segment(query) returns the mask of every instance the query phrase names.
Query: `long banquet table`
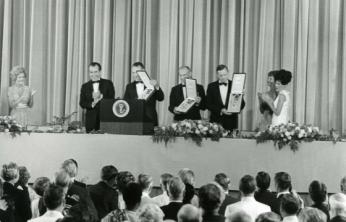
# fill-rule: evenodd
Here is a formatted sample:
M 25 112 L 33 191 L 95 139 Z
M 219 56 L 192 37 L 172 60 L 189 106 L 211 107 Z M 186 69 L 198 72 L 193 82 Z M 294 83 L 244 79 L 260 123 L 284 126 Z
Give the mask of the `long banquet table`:
M 59 168 L 62 161 L 68 158 L 75 158 L 79 164 L 79 178 L 83 178 L 89 184 L 95 183 L 99 180 L 100 170 L 103 165 L 114 164 L 120 171 L 127 170 L 132 172 L 136 176 L 140 173 L 150 174 L 154 177 L 155 185 L 159 185 L 159 177 L 161 173 L 168 172 L 175 174 L 179 169 L 186 167 L 190 168 L 196 173 L 196 187 L 211 181 L 216 173 L 224 172 L 230 176 L 233 189 L 237 189 L 239 179 L 246 174 L 255 175 L 259 171 L 267 171 L 273 177 L 276 171 L 285 171 L 291 174 L 294 188 L 300 192 L 307 192 L 310 181 L 318 179 L 326 183 L 329 192 L 338 192 L 340 180 L 346 173 L 346 143 L 318 142 L 304 143 L 300 144 L 299 150 L 294 153 L 287 146 L 280 150 L 274 147 L 272 142 L 257 145 L 255 140 L 239 139 L 222 139 L 218 142 L 204 140 L 201 147 L 196 146 L 193 142 L 179 138 L 173 143 L 169 143 L 167 147 L 162 143 L 153 143 L 150 136 L 115 135 L 105 134 L 65 134 L 39 133 L 23 134 L 14 138 L 7 133 L 0 133 L 0 165 L 13 161 L 28 168 L 32 176 L 31 181 L 40 176 L 45 176 L 53 178 L 54 174 Z

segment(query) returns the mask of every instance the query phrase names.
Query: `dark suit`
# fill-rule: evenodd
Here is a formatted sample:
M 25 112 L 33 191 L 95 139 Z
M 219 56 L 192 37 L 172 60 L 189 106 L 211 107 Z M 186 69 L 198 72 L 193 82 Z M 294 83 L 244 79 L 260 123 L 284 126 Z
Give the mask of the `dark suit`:
M 161 207 L 161 209 L 163 212 L 165 216 L 164 215 L 164 220 L 173 220 L 177 221 L 177 214 L 180 209 L 184 204 L 181 202 L 170 202 L 169 204 Z
M 272 212 L 274 212 L 280 215 L 280 201 L 276 196 L 276 195 L 267 190 L 263 191 L 264 190 L 260 190 L 256 192 L 255 192 L 254 196 L 256 200 L 257 201 L 267 205 L 270 206 Z
M 219 215 L 225 215 L 225 211 L 227 206 L 231 204 L 235 203 L 239 201 L 238 199 L 232 197 L 231 195 L 227 194 L 219 209 Z
M 100 102 L 97 103 L 94 108 L 92 108 L 93 96 L 92 98 L 93 88 L 93 83 L 91 80 L 86 83 L 83 84 L 81 88 L 80 99 L 80 106 L 84 109 L 86 109 L 86 114 L 85 123 L 86 131 L 89 132 L 93 130 L 99 130 L 100 128 Z M 114 85 L 113 85 L 112 81 L 104 79 L 101 78 L 99 84 L 99 90 L 101 94 L 102 94 L 104 99 L 113 99 L 115 95 Z
M 206 103 L 205 92 L 203 86 L 199 84 L 197 84 L 197 95 L 201 98 L 201 102 L 199 104 L 195 104 L 187 113 L 179 114 L 175 114 L 174 112 L 174 108 L 179 106 L 184 100 L 183 86 L 184 85 L 180 84 L 175 86 L 171 89 L 169 105 L 169 111 L 174 114 L 174 120 L 178 121 L 186 119 L 199 120 L 201 119 L 200 110 L 205 110 L 206 108 Z
M 219 87 L 219 81 L 217 81 L 213 82 L 208 85 L 207 94 L 207 108 L 211 113 L 210 117 L 210 121 L 222 124 L 222 125 L 225 129 L 230 130 L 237 129 L 238 127 L 238 114 L 236 113 L 229 115 L 221 115 L 221 109 L 225 108 L 226 110 L 229 102 L 229 98 L 231 90 L 232 81 L 228 80 L 228 90 L 226 96 L 227 94 L 225 105 L 222 101 L 222 100 Z M 244 108 L 245 104 L 244 100 L 242 100 L 241 109 L 241 110 Z
M 330 222 L 346 222 L 346 217 L 339 215 L 340 216 L 336 216 L 331 219 Z
M 145 103 L 145 112 L 146 116 L 149 120 L 153 122 L 154 126 L 157 126 L 158 124 L 158 120 L 156 108 L 156 101 L 163 101 L 164 99 L 164 94 L 160 87 L 159 90 L 154 89 L 156 90 L 155 91 Z M 135 82 L 134 82 L 127 84 L 124 96 L 125 101 L 126 100 L 131 100 L 138 99 L 136 84 Z
M 107 215 L 110 212 L 118 208 L 118 194 L 116 190 L 111 187 L 103 181 L 100 181 L 100 182 L 96 184 L 89 187 L 88 188 L 90 195 L 91 198 L 95 206 L 98 213 L 98 217 L 101 219 Z
M 311 207 L 316 208 L 320 210 L 326 214 L 327 218 L 327 222 L 331 221 L 330 220 L 330 216 L 329 212 L 328 205 L 327 205 L 323 203 L 318 203 L 320 204 L 315 204 L 311 205 Z
M 205 214 L 204 214 L 202 218 L 202 222 L 223 222 L 225 221 L 225 217 L 221 215 L 215 215 L 207 213 Z

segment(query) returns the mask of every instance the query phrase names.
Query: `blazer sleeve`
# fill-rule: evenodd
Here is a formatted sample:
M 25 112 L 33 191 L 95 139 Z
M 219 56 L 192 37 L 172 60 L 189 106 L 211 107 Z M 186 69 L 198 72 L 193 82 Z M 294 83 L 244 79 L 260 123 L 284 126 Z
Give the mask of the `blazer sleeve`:
M 212 85 L 209 85 L 207 89 L 207 93 L 206 104 L 207 109 L 211 111 L 211 112 L 216 114 L 220 114 L 221 110 L 221 106 L 218 106 L 216 102 L 216 99 L 214 98 L 215 90 L 214 90 Z
M 82 85 L 80 95 L 80 99 L 79 103 L 82 108 L 85 109 L 91 109 L 92 107 L 92 99 L 87 97 L 86 85 Z
M 107 94 L 108 94 L 107 97 L 108 98 L 112 99 L 115 98 L 115 91 L 113 82 L 109 80 L 108 83 L 109 83 Z
M 243 110 L 245 106 L 245 103 L 244 98 L 243 96 L 241 106 L 241 110 Z
M 23 189 L 24 190 L 20 190 L 20 194 L 18 199 L 16 202 L 16 206 L 20 213 L 23 219 L 27 220 L 31 219 L 32 215 L 31 208 L 31 203 L 29 195 L 28 190 L 25 186 Z
M 177 106 L 176 101 L 175 89 L 174 86 L 171 90 L 170 94 L 169 105 L 168 109 L 170 112 L 174 114 L 174 108 Z
M 157 91 L 156 89 L 154 94 L 155 100 L 159 101 L 163 101 L 164 99 L 164 94 L 161 88 L 161 86 Z
M 204 88 L 201 84 L 199 87 L 198 85 L 198 95 L 201 99 L 201 101 L 198 106 L 200 110 L 205 110 L 206 108 L 206 97 Z

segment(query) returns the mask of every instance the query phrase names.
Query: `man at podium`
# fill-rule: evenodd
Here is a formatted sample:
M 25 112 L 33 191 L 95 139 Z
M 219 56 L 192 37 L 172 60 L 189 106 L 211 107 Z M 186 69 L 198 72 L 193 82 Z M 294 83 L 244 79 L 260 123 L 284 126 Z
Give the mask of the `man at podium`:
M 99 102 L 103 99 L 114 99 L 115 93 L 113 82 L 109 80 L 101 78 L 101 65 L 96 62 L 92 62 L 89 66 L 89 72 L 90 80 L 82 85 L 81 89 L 80 98 L 80 106 L 84 109 L 86 109 L 86 113 L 85 124 L 86 132 L 88 133 L 93 130 L 98 131 L 100 128 L 100 104 Z
M 133 82 L 129 83 L 126 87 L 124 97 L 125 100 L 133 100 L 135 99 L 144 100 L 144 95 L 146 88 L 146 87 L 139 76 L 138 75 L 137 71 L 144 70 L 145 68 L 143 63 L 139 62 L 135 62 L 132 66 L 131 68 L 132 78 Z M 156 101 L 163 101 L 164 99 L 164 94 L 157 81 L 152 79 L 151 78 L 150 83 L 154 88 L 154 92 L 149 96 L 151 97 L 146 98 L 144 105 L 144 109 L 146 117 L 152 121 L 154 126 L 158 126 L 158 120 L 156 108 Z

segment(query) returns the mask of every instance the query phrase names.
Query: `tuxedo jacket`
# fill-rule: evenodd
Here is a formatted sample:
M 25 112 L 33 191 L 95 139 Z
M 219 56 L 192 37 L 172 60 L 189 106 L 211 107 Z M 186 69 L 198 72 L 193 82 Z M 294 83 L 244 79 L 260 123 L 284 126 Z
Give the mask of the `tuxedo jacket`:
M 86 109 L 86 114 L 85 123 L 86 131 L 89 132 L 93 130 L 99 130 L 100 128 L 100 102 L 98 102 L 94 108 L 92 108 L 93 96 L 92 98 L 93 88 L 93 84 L 91 80 L 82 85 L 80 95 L 80 106 L 84 109 Z M 113 82 L 109 80 L 104 79 L 100 78 L 99 88 L 100 92 L 103 96 L 104 99 L 113 99 L 115 95 L 115 92 Z
M 184 100 L 183 86 L 182 84 L 178 84 L 171 89 L 169 105 L 169 111 L 174 114 L 174 120 L 178 121 L 186 119 L 199 120 L 201 119 L 200 110 L 205 110 L 206 108 L 206 103 L 205 92 L 203 86 L 199 84 L 197 84 L 197 95 L 201 98 L 201 102 L 197 105 L 196 103 L 187 113 L 181 114 L 175 114 L 174 112 L 174 108 L 179 106 Z
M 145 113 L 146 117 L 152 121 L 155 127 L 158 125 L 158 120 L 156 108 L 156 101 L 163 101 L 164 99 L 164 94 L 161 88 L 158 90 L 155 89 L 155 91 L 144 104 Z M 124 99 L 127 100 L 131 100 L 138 99 L 138 96 L 135 82 L 132 82 L 127 85 L 125 90 Z
M 173 220 L 177 221 L 177 216 L 178 212 L 180 209 L 184 204 L 181 202 L 170 202 L 168 205 L 160 207 L 163 212 L 165 216 L 164 215 L 164 220 Z
M 238 114 L 236 113 L 229 115 L 221 115 L 221 109 L 225 108 L 227 109 L 229 101 L 229 98 L 231 90 L 232 81 L 228 80 L 228 87 L 226 100 L 225 105 L 222 101 L 222 100 L 219 87 L 219 82 L 218 80 L 214 82 L 213 82 L 208 85 L 207 92 L 207 108 L 210 112 L 210 121 L 213 122 L 220 123 L 225 129 L 230 130 L 237 129 L 238 127 Z M 241 110 L 245 107 L 245 102 L 243 98 L 242 101 L 241 106 Z
M 227 194 L 226 193 L 225 198 L 220 207 L 218 212 L 220 216 L 221 215 L 224 215 L 225 213 L 226 207 L 231 204 L 235 203 L 239 201 L 238 199 L 232 197 L 231 195 Z
M 259 190 L 255 192 L 254 196 L 256 200 L 257 201 L 267 205 L 270 206 L 272 212 L 274 212 L 280 215 L 280 200 L 276 197 L 277 196 L 268 190 Z

